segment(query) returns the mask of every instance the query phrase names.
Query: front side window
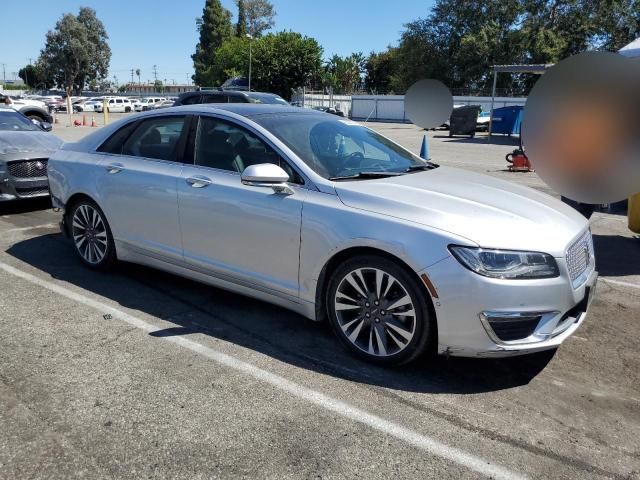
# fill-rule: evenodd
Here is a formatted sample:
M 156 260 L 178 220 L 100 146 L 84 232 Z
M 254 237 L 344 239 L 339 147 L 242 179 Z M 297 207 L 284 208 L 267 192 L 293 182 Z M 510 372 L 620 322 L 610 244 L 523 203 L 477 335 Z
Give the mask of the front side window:
M 178 161 L 178 142 L 185 126 L 186 116 L 169 116 L 152 118 L 142 121 L 125 142 L 122 149 L 122 154 L 126 155 L 172 161 Z
M 304 183 L 302 179 L 289 164 L 285 161 L 268 145 L 253 133 L 232 123 L 211 117 L 201 117 L 196 137 L 195 154 L 195 164 L 202 166 L 241 173 L 245 168 L 251 165 L 266 163 L 272 163 L 280 166 L 289 174 L 290 182 L 300 184 Z

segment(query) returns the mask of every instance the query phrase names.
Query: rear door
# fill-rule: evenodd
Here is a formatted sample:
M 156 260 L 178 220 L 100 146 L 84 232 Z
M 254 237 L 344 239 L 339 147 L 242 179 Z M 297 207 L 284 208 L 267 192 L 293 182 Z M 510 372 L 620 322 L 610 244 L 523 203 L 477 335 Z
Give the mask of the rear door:
M 104 155 L 98 166 L 97 186 L 101 205 L 111 226 L 114 239 L 128 249 L 160 259 L 178 261 L 182 260 L 182 246 L 179 230 L 177 196 L 177 182 L 181 175 L 185 141 L 191 117 L 186 115 L 168 115 L 153 117 L 130 123 L 119 130 L 99 148 Z

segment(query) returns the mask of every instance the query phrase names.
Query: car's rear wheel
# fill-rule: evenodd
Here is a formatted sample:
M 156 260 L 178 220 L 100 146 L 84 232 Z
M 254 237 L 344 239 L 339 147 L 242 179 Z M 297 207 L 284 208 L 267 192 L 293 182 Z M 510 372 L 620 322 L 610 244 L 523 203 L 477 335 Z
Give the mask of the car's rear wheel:
M 115 246 L 110 228 L 103 213 L 95 203 L 86 198 L 74 204 L 69 214 L 69 232 L 73 241 L 75 249 L 83 263 L 92 269 L 106 269 L 112 266 L 116 260 Z
M 431 326 L 432 319 L 425 294 L 412 274 L 396 262 L 381 256 L 372 255 L 356 256 L 346 261 L 337 268 L 330 279 L 326 299 L 328 314 L 333 329 L 342 342 L 353 352 L 366 360 L 385 365 L 396 365 L 410 362 L 426 351 L 431 333 L 435 330 Z

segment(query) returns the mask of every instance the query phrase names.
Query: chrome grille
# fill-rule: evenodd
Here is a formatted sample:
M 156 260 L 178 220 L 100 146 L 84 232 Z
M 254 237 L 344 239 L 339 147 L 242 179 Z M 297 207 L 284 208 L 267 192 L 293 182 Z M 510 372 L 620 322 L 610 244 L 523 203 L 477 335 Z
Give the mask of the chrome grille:
M 48 159 L 33 159 L 31 160 L 25 160 L 9 162 L 7 165 L 9 173 L 15 178 L 28 178 L 47 177 L 47 167 Z
M 581 283 L 579 280 L 581 276 L 588 268 L 594 260 L 593 244 L 591 232 L 587 231 L 567 249 L 566 260 L 568 270 L 571 280 L 575 287 L 577 283 Z

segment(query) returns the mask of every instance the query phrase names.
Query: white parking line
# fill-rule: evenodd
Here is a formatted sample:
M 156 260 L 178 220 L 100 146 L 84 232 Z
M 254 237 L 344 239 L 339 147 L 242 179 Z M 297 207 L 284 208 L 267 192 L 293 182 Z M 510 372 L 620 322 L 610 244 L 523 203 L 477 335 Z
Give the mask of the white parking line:
M 632 283 L 616 280 L 601 277 L 600 276 L 599 281 L 603 281 L 610 284 L 622 286 L 631 288 L 640 289 L 640 285 Z
M 11 233 L 18 232 L 27 231 L 35 229 L 48 228 L 56 227 L 59 225 L 55 223 L 49 223 L 47 224 L 38 225 L 34 226 L 24 227 L 10 229 L 3 231 L 6 233 Z
M 160 337 L 160 340 L 168 341 L 202 355 L 220 364 L 243 373 L 258 380 L 269 384 L 298 398 L 348 419 L 365 425 L 373 429 L 401 440 L 420 449 L 486 476 L 497 479 L 524 479 L 524 476 L 497 465 L 493 465 L 484 459 L 444 444 L 435 439 L 412 430 L 317 391 L 298 384 L 287 379 L 234 357 L 180 336 Z M 54 282 L 42 279 L 0 261 L 0 268 L 8 273 L 82 304 L 113 316 L 147 333 L 163 330 L 118 309 L 80 294 Z

